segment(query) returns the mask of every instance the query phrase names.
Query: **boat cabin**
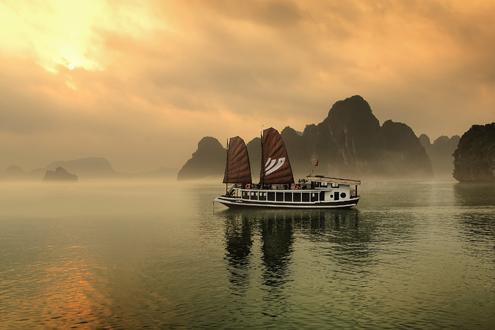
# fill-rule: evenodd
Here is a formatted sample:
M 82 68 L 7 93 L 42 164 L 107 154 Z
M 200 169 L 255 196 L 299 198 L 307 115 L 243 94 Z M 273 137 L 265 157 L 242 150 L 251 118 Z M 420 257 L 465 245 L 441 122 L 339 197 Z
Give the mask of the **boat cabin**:
M 309 176 L 304 179 L 299 180 L 298 184 L 284 185 L 280 184 L 266 185 L 253 184 L 239 185 L 235 185 L 228 189 L 226 196 L 247 201 L 255 201 L 264 203 L 268 202 L 285 203 L 306 203 L 311 204 L 323 202 L 349 201 L 358 198 L 358 192 L 357 187 L 360 183 L 359 181 L 325 177 L 321 176 Z

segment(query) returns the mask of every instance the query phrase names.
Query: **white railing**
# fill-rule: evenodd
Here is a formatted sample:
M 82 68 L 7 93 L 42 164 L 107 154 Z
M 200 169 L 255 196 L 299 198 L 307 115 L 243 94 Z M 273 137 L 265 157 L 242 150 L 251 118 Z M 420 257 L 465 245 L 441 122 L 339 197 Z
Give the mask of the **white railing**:
M 320 200 L 320 193 L 323 190 L 301 190 L 296 192 L 293 190 L 275 190 L 253 189 L 238 189 L 239 195 L 238 197 L 243 200 L 256 201 L 267 203 L 271 202 L 284 203 L 304 203 L 311 204 L 318 203 L 321 201 L 324 201 L 324 197 Z M 300 194 L 300 201 L 294 201 L 294 194 Z M 270 193 L 274 194 L 274 199 L 268 199 L 268 194 Z M 277 200 L 277 193 L 282 194 L 282 200 Z M 307 201 L 303 201 L 303 194 L 307 194 L 308 199 Z M 291 200 L 286 200 L 286 194 L 291 194 Z M 264 196 L 260 196 L 260 192 L 264 194 Z M 245 198 L 245 192 L 248 195 Z M 264 199 L 260 199 L 260 197 L 264 197 Z M 316 199 L 312 200 L 312 197 Z M 251 194 L 254 193 L 254 195 Z

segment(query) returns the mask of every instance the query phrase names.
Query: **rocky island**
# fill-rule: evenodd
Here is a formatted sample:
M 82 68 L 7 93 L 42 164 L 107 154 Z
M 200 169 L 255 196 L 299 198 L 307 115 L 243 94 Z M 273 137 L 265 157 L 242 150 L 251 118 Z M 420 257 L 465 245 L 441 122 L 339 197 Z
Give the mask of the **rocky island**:
M 432 169 L 430 160 L 418 138 L 410 127 L 406 124 L 387 120 L 382 126 L 374 115 L 370 106 L 366 100 L 358 95 L 338 101 L 331 107 L 326 118 L 320 123 L 307 125 L 302 133 L 290 127 L 283 129 L 281 133 L 286 145 L 294 172 L 297 176 L 306 175 L 313 169 L 312 161 L 318 160 L 320 166 L 315 170 L 321 174 L 329 174 L 335 176 L 354 176 L 358 175 L 395 177 L 412 176 L 432 176 Z M 225 150 L 216 138 L 206 137 L 201 140 L 196 151 L 179 172 L 178 179 L 195 179 L 209 176 L 222 177 L 225 162 Z M 253 173 L 259 173 L 260 167 L 260 138 L 255 138 L 247 144 Z
M 495 182 L 495 123 L 483 125 L 473 125 L 467 132 L 462 135 L 457 148 L 454 153 L 454 178 L 461 182 Z
M 74 173 L 77 173 L 81 178 L 85 179 L 90 178 L 90 179 L 97 178 L 110 178 L 118 176 L 118 173 L 116 173 L 109 161 L 105 158 L 99 157 L 89 157 L 85 158 L 80 158 L 71 160 L 57 161 L 53 162 L 46 167 L 48 170 L 52 170 L 56 169 L 60 167 Z
M 71 182 L 78 181 L 78 177 L 76 175 L 69 172 L 65 169 L 62 167 L 58 167 L 54 170 L 47 170 L 44 177 L 44 181 L 50 181 L 67 182 Z
M 197 151 L 192 154 L 192 158 L 186 162 L 184 166 L 180 170 L 178 174 L 178 179 L 198 179 L 210 177 L 215 177 L 223 174 L 226 157 L 226 151 L 222 146 L 218 140 L 212 137 L 204 137 L 199 141 Z

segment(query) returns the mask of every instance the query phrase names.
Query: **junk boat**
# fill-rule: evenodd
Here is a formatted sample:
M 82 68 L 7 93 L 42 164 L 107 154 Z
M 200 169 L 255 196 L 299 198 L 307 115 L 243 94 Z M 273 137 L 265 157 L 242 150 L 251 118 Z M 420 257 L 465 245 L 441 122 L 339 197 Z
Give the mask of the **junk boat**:
M 261 144 L 261 162 L 260 181 L 257 185 L 252 183 L 249 155 L 244 140 L 237 136 L 229 139 L 227 147 L 227 159 L 223 183 L 227 184 L 225 194 L 218 197 L 213 200 L 231 208 L 244 207 L 285 208 L 349 208 L 357 205 L 359 198 L 357 186 L 362 182 L 358 180 L 328 177 L 320 175 L 309 175 L 295 183 L 287 151 L 283 140 L 277 129 L 269 128 L 262 131 Z

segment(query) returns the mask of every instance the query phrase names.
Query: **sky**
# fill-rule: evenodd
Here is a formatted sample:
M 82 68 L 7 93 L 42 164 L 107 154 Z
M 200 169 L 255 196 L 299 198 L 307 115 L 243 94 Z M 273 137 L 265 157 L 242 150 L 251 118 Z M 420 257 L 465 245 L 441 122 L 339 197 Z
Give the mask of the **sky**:
M 0 169 L 14 163 L 28 169 L 46 166 L 50 161 L 92 156 L 106 156 L 117 170 L 130 171 L 151 170 L 159 167 L 179 168 L 195 149 L 200 137 L 215 136 L 223 143 L 230 136 L 241 135 L 246 141 L 258 135 L 262 128 L 272 126 L 281 129 L 288 125 L 302 131 L 306 124 L 321 122 L 334 102 L 358 93 L 367 100 L 381 123 L 389 119 L 407 123 L 417 134 L 426 133 L 433 139 L 441 135 L 461 134 L 472 125 L 495 121 L 495 1 L 389 0 L 363 1 L 270 1 L 193 0 L 183 1 L 49 0 L 16 1 L 0 0 Z

